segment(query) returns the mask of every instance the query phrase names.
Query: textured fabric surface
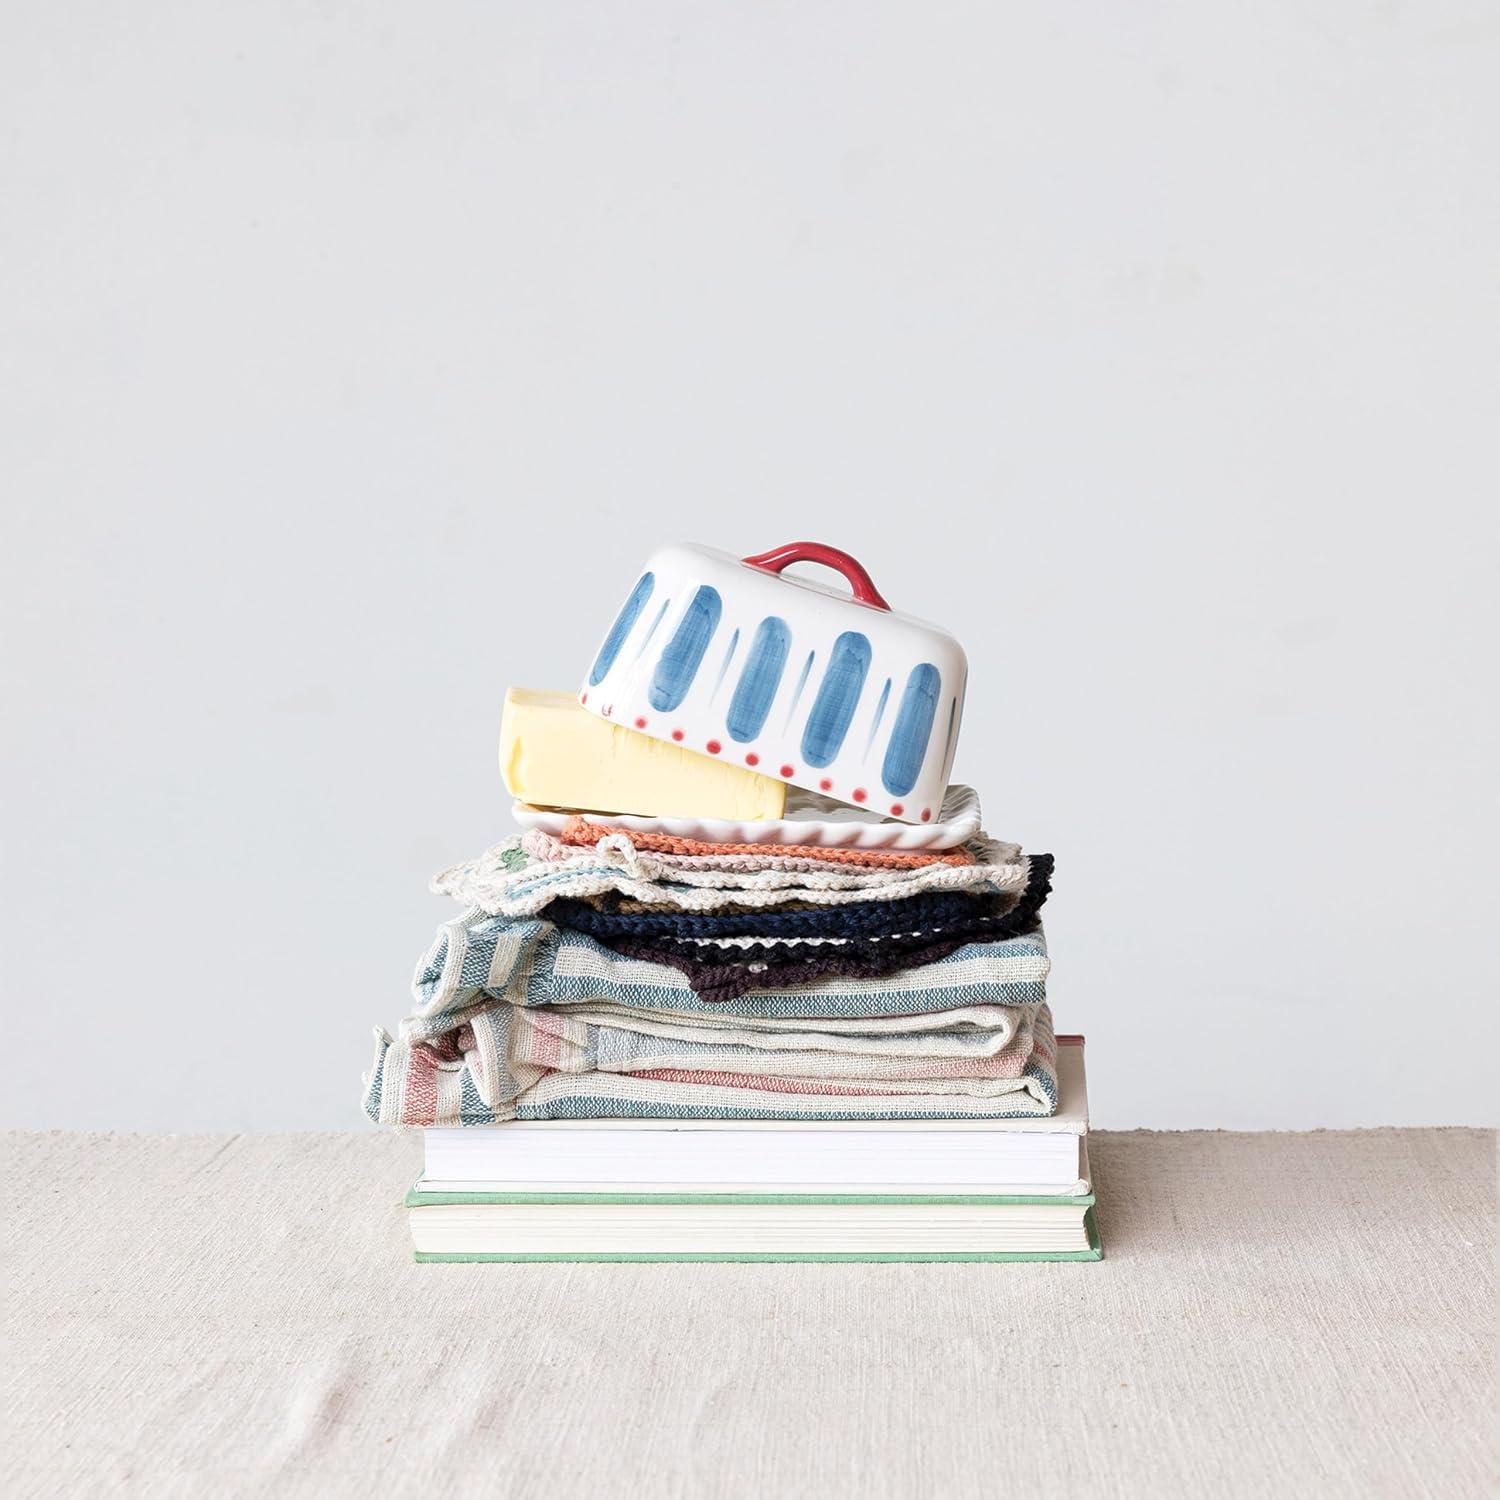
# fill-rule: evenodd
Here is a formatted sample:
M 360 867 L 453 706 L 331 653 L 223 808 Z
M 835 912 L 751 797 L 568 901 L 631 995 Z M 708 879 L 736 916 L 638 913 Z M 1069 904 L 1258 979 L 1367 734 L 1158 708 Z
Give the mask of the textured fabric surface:
M 771 970 L 755 994 L 705 1000 L 676 968 L 617 955 L 588 937 L 540 919 L 492 916 L 475 908 L 445 924 L 415 974 L 416 1009 L 402 1021 L 399 1041 L 380 1028 L 362 1097 L 368 1115 L 389 1125 L 484 1124 L 508 1120 L 624 1116 L 838 1119 L 884 1117 L 1019 1117 L 1051 1114 L 1058 1099 L 1050 1023 L 1043 1010 L 1048 963 L 1043 933 L 968 945 L 927 964 L 876 977 L 835 975 L 813 984 L 787 983 Z M 826 1020 L 930 1015 L 979 1007 L 1017 1008 L 1030 1035 L 1013 1074 L 865 1088 L 845 1082 L 834 1088 L 810 1073 L 793 1089 L 770 1082 L 766 1070 L 739 1067 L 731 1054 L 667 1061 L 656 1071 L 609 1065 L 597 1032 L 588 1040 L 589 1012 L 597 1025 L 601 1007 L 620 1013 L 635 1008 L 691 1026 L 708 1016 L 805 1019 L 805 1048 L 815 1052 L 817 1026 Z M 526 1026 L 515 1013 L 544 1007 L 554 1018 L 578 1011 L 582 1029 L 564 1038 L 565 1019 Z
M 781 989 L 818 982 L 826 977 L 871 978 L 937 961 L 967 942 L 995 941 L 1032 931 L 1051 888 L 1053 856 L 1022 857 L 1019 847 L 978 836 L 965 847 L 968 865 L 930 864 L 916 869 L 860 870 L 823 862 L 807 873 L 804 861 L 786 858 L 778 869 L 672 871 L 671 857 L 645 852 L 623 834 L 606 835 L 592 848 L 577 847 L 536 829 L 434 877 L 432 889 L 463 901 L 471 911 L 511 921 L 546 920 L 632 958 L 678 969 L 701 999 L 719 1004 L 764 988 Z
M 613 940 L 606 946 L 625 956 L 678 969 L 701 1000 L 722 1003 L 770 986 L 814 984 L 835 976 L 848 979 L 881 977 L 901 969 L 931 964 L 963 947 L 964 939 L 956 938 L 935 942 L 924 939 L 912 946 L 897 940 L 858 944 L 852 952 L 847 944 L 770 943 L 701 945 L 655 945 L 649 941 Z
M 556 1010 L 499 1004 L 432 1042 L 393 1040 L 381 1031 L 364 1087 L 365 1110 L 376 1123 L 401 1126 L 485 1125 L 508 1121 L 602 1116 L 815 1119 L 979 1117 L 1014 1118 L 1051 1114 L 1057 1106 L 1056 1043 L 1047 1006 L 975 1007 L 930 1016 L 918 1030 L 861 1036 L 862 1018 L 831 1027 L 819 1022 L 757 1035 L 749 1021 L 654 1012 L 644 1023 L 627 1006 L 585 1006 Z
M 437 874 L 431 884 L 432 890 L 495 915 L 532 916 L 558 898 L 584 899 L 607 892 L 685 911 L 750 909 L 792 902 L 818 906 L 875 900 L 892 901 L 933 890 L 1018 891 L 1027 883 L 1029 861 L 1016 846 L 979 837 L 967 846 L 975 861 L 966 865 L 932 864 L 914 869 L 868 869 L 822 861 L 770 859 L 754 870 L 684 867 L 672 857 L 638 850 L 626 834 L 607 835 L 592 848 L 568 845 L 538 829 L 508 839 L 475 858 Z
M 829 846 L 735 845 L 735 849 L 759 851 L 729 854 L 714 852 L 686 854 L 648 846 L 642 834 L 620 829 L 609 832 L 584 826 L 570 844 L 541 830 L 528 830 L 522 839 L 527 849 L 545 858 L 556 859 L 588 851 L 605 858 L 624 857 L 628 848 L 632 862 L 659 867 L 665 879 L 688 880 L 688 871 L 719 879 L 799 872 L 825 879 L 836 873 L 861 883 L 908 875 L 918 870 L 944 867 L 943 861 L 903 865 L 863 864 L 829 855 Z M 945 852 L 965 856 L 946 863 L 949 868 L 961 868 L 969 863 L 976 839 Z M 725 845 L 699 842 L 699 849 L 722 851 Z
M 838 975 L 846 979 L 875 978 L 937 962 L 967 943 L 992 942 L 1030 932 L 1040 924 L 1038 914 L 1050 891 L 1052 856 L 1042 854 L 1029 862 L 1025 888 L 981 899 L 971 895 L 924 896 L 891 903 L 867 903 L 860 907 L 816 908 L 806 915 L 823 920 L 861 910 L 890 912 L 883 930 L 812 936 L 671 935 L 609 936 L 582 923 L 599 942 L 618 953 L 679 969 L 701 999 L 721 1003 L 762 990 L 816 983 Z M 923 903 L 941 900 L 966 902 L 972 911 L 988 902 L 988 915 L 946 919 L 922 908 Z M 546 908 L 548 917 L 571 923 L 555 904 Z
M 1492 1493 L 1494 1140 L 1487 1132 L 1449 1130 L 1288 1135 L 1095 1134 L 1090 1143 L 1107 1259 L 1084 1265 L 413 1265 L 400 1199 L 419 1169 L 417 1142 L 387 1133 L 283 1137 L 6 1137 L 11 1214 L 5 1420 L 6 1494 L 16 1500 L 92 1495 L 702 1497 L 1178 1497 L 1473 1497 Z
M 995 942 L 971 943 L 931 964 L 874 979 L 828 979 L 814 986 L 768 987 L 720 1005 L 700 998 L 677 969 L 620 956 L 583 934 L 557 928 L 544 920 L 494 917 L 474 908 L 442 925 L 431 948 L 419 961 L 413 983 L 415 1009 L 402 1025 L 403 1036 L 429 1037 L 452 1029 L 470 1014 L 499 1001 L 518 1005 L 567 1004 L 599 1002 L 692 1012 L 726 1010 L 744 1016 L 867 1016 L 922 1013 L 975 1004 L 1014 1005 L 1043 1002 L 1049 965 L 1043 930 Z
M 876 869 L 914 869 L 935 864 L 962 865 L 972 863 L 975 857 L 965 847 L 936 851 L 899 851 L 863 848 L 798 845 L 734 844 L 696 840 L 673 835 L 627 830 L 578 817 L 570 818 L 559 836 L 563 843 L 595 848 L 599 840 L 612 834 L 626 834 L 637 848 L 655 853 L 707 857 L 724 861 L 739 856 L 760 861 L 772 847 L 788 858 L 805 858 L 824 863 Z
M 589 902 L 561 899 L 548 904 L 543 914 L 550 920 L 597 937 L 668 938 L 788 937 L 794 940 L 815 937 L 848 938 L 929 932 L 936 938 L 949 929 L 967 935 L 981 919 L 996 916 L 1008 898 L 959 892 L 924 892 L 897 902 L 869 901 L 811 910 L 766 909 L 749 913 L 660 911 L 635 912 L 601 909 Z

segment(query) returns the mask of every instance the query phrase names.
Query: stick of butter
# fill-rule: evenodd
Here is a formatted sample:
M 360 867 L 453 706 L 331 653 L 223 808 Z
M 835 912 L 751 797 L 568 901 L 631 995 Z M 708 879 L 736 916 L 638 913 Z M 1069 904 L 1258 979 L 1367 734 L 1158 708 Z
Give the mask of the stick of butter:
M 586 712 L 569 693 L 511 687 L 505 696 L 498 758 L 506 786 L 514 797 L 531 804 L 587 811 L 648 816 L 684 816 L 731 820 L 773 820 L 783 815 L 786 788 L 781 782 L 615 725 Z

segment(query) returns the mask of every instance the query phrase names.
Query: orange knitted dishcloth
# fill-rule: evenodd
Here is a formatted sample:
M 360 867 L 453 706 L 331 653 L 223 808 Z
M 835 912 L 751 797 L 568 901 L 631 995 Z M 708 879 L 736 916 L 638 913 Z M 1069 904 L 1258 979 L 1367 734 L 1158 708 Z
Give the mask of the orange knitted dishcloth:
M 659 833 L 641 832 L 595 823 L 576 816 L 569 818 L 558 838 L 564 843 L 592 848 L 603 837 L 617 833 L 630 841 L 638 849 L 657 853 L 693 856 L 748 856 L 800 858 L 871 868 L 916 868 L 935 864 L 966 865 L 974 863 L 976 857 L 965 847 L 929 852 L 771 844 L 715 843 Z

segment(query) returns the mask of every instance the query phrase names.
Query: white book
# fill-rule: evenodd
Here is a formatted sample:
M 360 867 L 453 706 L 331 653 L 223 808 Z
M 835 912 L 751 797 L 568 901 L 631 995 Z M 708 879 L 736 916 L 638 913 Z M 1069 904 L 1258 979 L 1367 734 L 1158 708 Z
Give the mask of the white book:
M 414 1203 L 408 1214 L 417 1260 L 700 1260 L 922 1260 L 1097 1259 L 1101 1251 L 1091 1221 L 1092 1198 L 1018 1198 L 984 1201 L 836 1200 L 712 1201 L 660 1196 L 655 1199 L 555 1202 L 515 1201 Z
M 1051 1117 L 1007 1120 L 792 1122 L 785 1121 L 643 1119 L 530 1122 L 425 1131 L 425 1171 L 413 1194 L 497 1193 L 896 1195 L 1087 1195 L 1090 1187 L 1085 1138 L 1089 1124 L 1082 1039 L 1066 1038 L 1058 1047 L 1059 1110 Z

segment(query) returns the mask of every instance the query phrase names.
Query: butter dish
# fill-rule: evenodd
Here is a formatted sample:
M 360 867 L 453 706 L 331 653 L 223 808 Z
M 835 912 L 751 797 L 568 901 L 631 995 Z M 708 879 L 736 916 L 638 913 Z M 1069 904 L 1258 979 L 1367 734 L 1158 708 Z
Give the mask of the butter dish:
M 967 672 L 966 657 L 957 640 L 942 628 L 891 609 L 861 565 L 847 553 L 820 543 L 794 543 L 743 559 L 707 546 L 679 543 L 652 554 L 609 628 L 578 696 L 587 711 L 623 727 L 902 823 L 925 824 L 940 818 L 960 725 Z M 782 571 L 797 562 L 822 564 L 844 575 L 848 592 Z

